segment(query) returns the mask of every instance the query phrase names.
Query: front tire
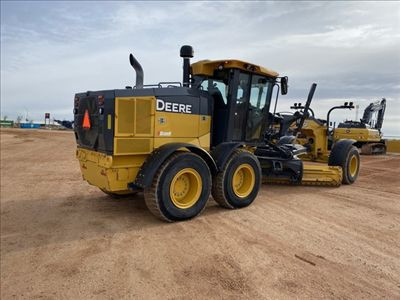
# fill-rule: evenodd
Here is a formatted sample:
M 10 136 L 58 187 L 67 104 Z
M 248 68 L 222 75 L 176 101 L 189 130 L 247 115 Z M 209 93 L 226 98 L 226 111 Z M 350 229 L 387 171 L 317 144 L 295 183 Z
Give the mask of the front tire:
M 357 148 L 351 144 L 346 144 L 338 144 L 334 145 L 329 157 L 329 166 L 340 166 L 343 172 L 343 176 L 342 183 L 347 184 L 353 184 L 357 179 L 359 174 L 360 166 L 360 156 Z
M 237 149 L 232 154 L 223 168 L 213 179 L 212 194 L 215 201 L 223 207 L 232 209 L 245 207 L 251 204 L 257 196 L 261 183 L 261 168 L 258 159 L 251 153 L 245 150 Z
M 211 191 L 211 175 L 208 166 L 204 160 L 197 155 L 190 152 L 176 152 L 166 159 L 157 172 L 150 187 L 144 190 L 144 196 L 146 204 L 150 211 L 159 219 L 170 222 L 176 221 L 180 221 L 192 218 L 200 214 L 205 207 Z

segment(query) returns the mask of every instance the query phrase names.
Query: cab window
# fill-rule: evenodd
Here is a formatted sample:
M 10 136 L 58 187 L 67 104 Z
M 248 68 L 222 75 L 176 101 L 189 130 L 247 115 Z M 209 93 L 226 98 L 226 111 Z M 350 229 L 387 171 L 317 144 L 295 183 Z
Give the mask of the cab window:
M 226 106 L 227 103 L 228 87 L 222 80 L 210 79 L 212 78 L 208 79 L 207 79 L 202 82 L 201 86 L 204 90 L 209 92 L 212 97 L 216 98 L 220 98 Z
M 266 78 L 262 76 L 256 75 L 252 76 L 250 91 L 249 107 L 248 112 L 246 131 L 246 141 L 252 141 L 257 140 L 260 138 L 263 127 L 265 120 L 265 109 L 268 109 L 269 105 L 269 101 L 267 99 L 268 92 L 271 87 L 271 82 Z

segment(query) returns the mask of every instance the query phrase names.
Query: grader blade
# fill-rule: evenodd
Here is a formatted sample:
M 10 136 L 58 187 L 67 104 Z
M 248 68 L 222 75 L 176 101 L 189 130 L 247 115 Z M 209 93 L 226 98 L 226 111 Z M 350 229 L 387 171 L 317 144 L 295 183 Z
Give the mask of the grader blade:
M 342 182 L 342 171 L 341 167 L 335 166 L 331 166 L 315 163 L 304 162 L 303 169 L 303 176 L 300 185 L 307 185 L 330 186 L 340 186 Z M 290 184 L 294 183 L 288 178 L 279 178 L 263 177 L 263 183 Z
M 302 181 L 301 183 L 304 185 L 320 185 L 337 186 L 341 186 L 343 176 L 342 172 L 342 168 L 338 166 L 331 166 L 320 164 L 304 163 L 304 171 Z

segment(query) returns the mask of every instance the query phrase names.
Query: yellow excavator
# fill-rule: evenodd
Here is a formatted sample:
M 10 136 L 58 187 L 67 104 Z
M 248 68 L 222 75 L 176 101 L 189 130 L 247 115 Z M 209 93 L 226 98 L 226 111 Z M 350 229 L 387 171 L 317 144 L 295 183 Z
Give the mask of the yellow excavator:
M 134 56 L 130 55 L 130 64 L 136 72 L 136 83 L 134 87 L 128 86 L 124 89 L 89 91 L 74 94 L 74 129 L 77 146 L 76 154 L 84 180 L 110 195 L 129 195 L 143 190 L 146 205 L 155 216 L 168 222 L 185 220 L 197 216 L 205 207 L 210 195 L 220 206 L 231 209 L 246 207 L 256 199 L 263 177 L 295 184 L 305 183 L 335 185 L 355 182 L 347 177 L 350 171 L 354 179 L 358 173 L 359 163 L 354 170 L 353 160 L 358 161 L 358 152 L 353 150 L 351 140 L 338 141 L 331 151 L 329 164 L 306 164 L 297 157 L 308 150 L 299 144 L 287 144 L 277 145 L 269 142 L 266 136 L 270 113 L 271 98 L 274 92 L 286 95 L 288 87 L 288 79 L 269 69 L 250 63 L 238 60 L 205 60 L 190 64 L 190 60 L 193 56 L 193 48 L 185 44 L 180 51 L 183 62 L 183 82 L 165 82 L 149 85 L 144 84 L 142 67 Z M 310 102 L 317 85 L 313 84 L 308 97 Z
M 356 140 L 355 146 L 361 149 L 361 154 L 386 154 L 386 146 L 383 139 L 383 135 L 381 131 L 386 107 L 386 100 L 384 97 L 382 100 L 371 103 L 365 108 L 362 119 L 359 121 L 346 121 L 338 124 L 338 127 L 334 129 L 333 138 L 335 140 L 343 139 L 344 138 Z

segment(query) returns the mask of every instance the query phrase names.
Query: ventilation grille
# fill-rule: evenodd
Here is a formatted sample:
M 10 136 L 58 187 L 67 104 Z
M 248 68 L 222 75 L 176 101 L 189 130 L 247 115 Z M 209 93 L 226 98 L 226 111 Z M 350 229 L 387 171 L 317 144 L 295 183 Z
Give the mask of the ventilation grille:
M 141 99 L 137 99 L 136 102 L 136 134 L 151 134 L 152 108 L 152 101 Z
M 152 136 L 153 132 L 154 116 L 154 105 L 155 101 L 154 97 L 140 97 L 136 98 L 116 98 L 116 128 L 115 136 L 117 137 L 138 136 L 142 137 L 147 136 Z
M 118 134 L 134 134 L 135 112 L 135 101 L 132 99 L 118 99 L 117 102 L 117 116 Z

